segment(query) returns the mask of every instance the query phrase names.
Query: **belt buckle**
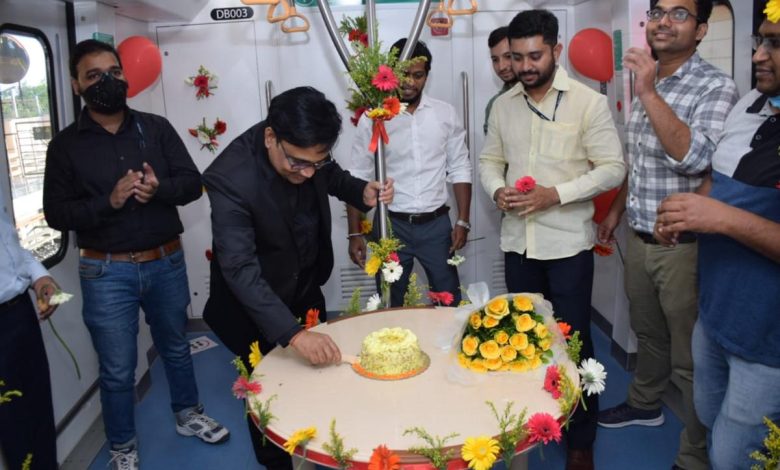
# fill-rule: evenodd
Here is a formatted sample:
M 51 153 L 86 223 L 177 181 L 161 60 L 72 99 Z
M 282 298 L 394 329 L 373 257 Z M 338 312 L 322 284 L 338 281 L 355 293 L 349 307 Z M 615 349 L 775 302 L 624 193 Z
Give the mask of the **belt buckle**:
M 414 219 L 417 217 L 419 217 L 419 214 L 409 214 L 408 217 L 408 223 L 413 225 L 414 223 Z
M 136 257 L 140 256 L 140 253 L 131 251 L 128 254 L 131 263 L 138 263 L 138 261 L 136 259 Z

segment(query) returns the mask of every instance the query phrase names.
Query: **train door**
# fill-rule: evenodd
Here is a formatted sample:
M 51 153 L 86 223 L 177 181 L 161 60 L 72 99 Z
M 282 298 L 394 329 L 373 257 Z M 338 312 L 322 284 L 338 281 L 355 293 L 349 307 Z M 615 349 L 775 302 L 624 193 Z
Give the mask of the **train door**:
M 98 400 L 90 400 L 97 382 L 97 365 L 89 338 L 81 317 L 81 297 L 77 273 L 78 253 L 68 235 L 49 228 L 44 219 L 42 207 L 43 176 L 47 146 L 52 136 L 73 121 L 73 102 L 68 73 L 68 3 L 53 1 L 7 0 L 0 3 L 0 99 L 2 105 L 3 143 L 0 147 L 0 190 L 4 204 L 16 226 L 22 245 L 43 262 L 64 291 L 75 294 L 72 300 L 58 309 L 52 319 L 59 333 L 79 361 L 81 377 L 77 377 L 74 365 L 64 345 L 57 340 L 49 324 L 41 324 L 49 362 L 52 385 L 56 389 L 53 398 L 58 437 L 58 454 L 62 458 L 67 455 L 99 412 Z

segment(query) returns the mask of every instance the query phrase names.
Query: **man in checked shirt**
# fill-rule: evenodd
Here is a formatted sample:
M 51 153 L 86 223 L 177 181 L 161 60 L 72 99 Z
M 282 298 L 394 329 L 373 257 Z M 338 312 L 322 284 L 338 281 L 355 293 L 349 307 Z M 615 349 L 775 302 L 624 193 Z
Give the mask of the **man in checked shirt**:
M 610 241 L 624 211 L 628 211 L 629 234 L 625 270 L 625 285 L 630 304 L 629 315 L 638 343 L 636 371 L 625 402 L 599 413 L 600 426 L 614 428 L 632 425 L 659 426 L 664 422 L 660 399 L 671 378 L 680 389 L 683 397 L 685 427 L 680 438 L 680 447 L 673 468 L 704 469 L 708 467 L 705 431 L 695 414 L 692 395 L 693 365 L 691 354 L 691 337 L 697 314 L 697 245 L 694 233 L 681 233 L 675 247 L 662 246 L 652 235 L 658 206 L 665 197 L 673 193 L 697 191 L 709 169 L 713 153 L 722 133 L 725 118 L 738 99 L 737 87 L 727 75 L 702 59 L 695 50 L 707 32 L 707 22 L 712 10 L 712 0 L 655 0 L 647 14 L 646 39 L 657 61 L 644 49 L 630 48 L 624 59 L 627 68 L 635 74 L 634 99 L 627 129 L 629 165 L 628 176 L 597 234 L 602 242 Z

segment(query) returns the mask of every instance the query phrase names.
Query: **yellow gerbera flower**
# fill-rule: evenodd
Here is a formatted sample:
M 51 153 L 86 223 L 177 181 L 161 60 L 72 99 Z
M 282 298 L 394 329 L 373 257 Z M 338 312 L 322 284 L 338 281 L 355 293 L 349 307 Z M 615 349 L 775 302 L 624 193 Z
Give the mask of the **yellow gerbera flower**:
M 476 354 L 479 343 L 479 339 L 473 336 L 466 336 L 462 341 L 462 352 L 468 356 L 473 356 Z
M 388 110 L 382 107 L 377 107 L 368 112 L 367 115 L 370 119 L 385 118 L 392 116 L 392 113 Z
M 367 235 L 371 233 L 373 228 L 372 222 L 368 220 L 364 219 L 360 221 L 360 232 Z
M 524 333 L 517 333 L 510 336 L 509 344 L 517 350 L 520 351 L 526 349 L 528 346 L 528 336 Z
M 468 462 L 469 468 L 476 470 L 489 470 L 495 462 L 500 449 L 498 441 L 487 436 L 480 436 L 467 438 L 461 450 L 461 455 L 464 460 Z
M 499 344 L 502 345 L 506 345 L 509 340 L 509 335 L 504 331 L 498 331 L 494 336 L 495 341 Z
M 534 328 L 537 324 L 537 323 L 528 313 L 517 316 L 515 319 L 515 327 L 518 332 L 525 332 L 530 330 Z
M 375 255 L 372 255 L 368 260 L 365 265 L 365 272 L 370 276 L 375 276 L 382 264 L 382 259 Z
M 516 310 L 524 312 L 529 312 L 533 310 L 533 304 L 530 298 L 523 296 L 516 296 L 513 300 L 513 304 Z
M 296 430 L 284 444 L 283 447 L 290 455 L 294 455 L 295 449 L 299 446 L 305 446 L 308 442 L 316 437 L 317 431 L 315 427 L 310 427 Z
M 250 344 L 250 348 L 249 361 L 252 368 L 255 368 L 262 360 L 263 356 L 260 350 L 258 341 L 254 341 L 254 342 Z
M 486 328 L 492 328 L 498 325 L 499 324 L 499 320 L 491 316 L 486 315 L 483 319 L 482 322 L 482 326 Z
M 478 312 L 473 312 L 469 318 L 469 322 L 472 328 L 477 329 L 481 327 L 482 323 L 481 314 Z
M 492 340 L 487 341 L 479 345 L 479 351 L 483 358 L 488 359 L 494 359 L 499 358 L 501 353 L 500 348 L 496 342 Z
M 517 358 L 517 351 L 512 346 L 506 345 L 501 350 L 501 359 L 505 362 L 510 362 Z
M 766 7 L 763 11 L 767 16 L 768 20 L 773 23 L 777 23 L 780 19 L 780 0 L 769 0 Z
M 503 297 L 493 299 L 486 305 L 485 310 L 486 315 L 494 318 L 499 320 L 505 316 L 509 313 L 509 307 L 507 299 Z

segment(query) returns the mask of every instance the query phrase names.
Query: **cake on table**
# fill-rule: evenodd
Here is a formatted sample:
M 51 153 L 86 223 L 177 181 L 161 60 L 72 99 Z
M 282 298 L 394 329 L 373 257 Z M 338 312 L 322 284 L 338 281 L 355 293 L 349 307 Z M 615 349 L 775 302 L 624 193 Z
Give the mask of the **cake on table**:
M 363 340 L 358 362 L 354 369 L 363 375 L 376 378 L 397 379 L 409 377 L 418 373 L 425 369 L 428 364 L 428 357 L 420 348 L 417 336 L 411 331 L 404 328 L 397 327 L 393 328 L 385 328 L 372 332 Z

